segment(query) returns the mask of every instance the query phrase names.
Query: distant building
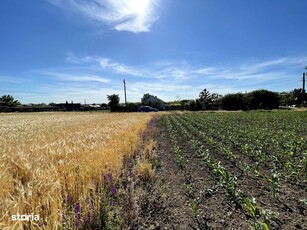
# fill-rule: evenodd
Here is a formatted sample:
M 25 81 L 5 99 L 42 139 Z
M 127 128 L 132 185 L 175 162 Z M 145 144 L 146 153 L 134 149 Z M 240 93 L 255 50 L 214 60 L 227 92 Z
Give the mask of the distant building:
M 157 97 L 158 96 L 149 95 L 148 96 L 144 102 L 143 100 L 144 105 L 149 105 L 154 107 L 160 110 L 165 110 L 169 109 L 170 106 L 165 102 Z

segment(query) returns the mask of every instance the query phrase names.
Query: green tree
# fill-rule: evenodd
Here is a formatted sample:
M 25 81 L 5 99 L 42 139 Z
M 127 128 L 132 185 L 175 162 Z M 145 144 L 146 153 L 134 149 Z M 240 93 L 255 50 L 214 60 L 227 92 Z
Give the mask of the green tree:
M 281 106 L 288 106 L 296 104 L 295 99 L 295 98 L 292 93 L 288 92 L 282 92 L 278 94 L 279 98 L 279 101 Z
M 119 102 L 120 100 L 119 95 L 113 94 L 111 95 L 107 95 L 107 98 L 109 102 L 108 105 L 110 106 L 111 110 L 111 112 L 114 112 L 119 111 Z
M 201 103 L 201 107 L 204 109 L 209 109 L 211 102 L 211 96 L 208 90 L 206 89 L 204 89 L 204 90 L 200 92 L 199 97 L 199 102 Z
M 292 90 L 294 91 L 289 92 L 293 95 L 295 102 L 296 105 L 301 105 L 303 102 L 303 89 L 301 88 L 297 89 Z
M 147 92 L 146 95 L 145 93 L 141 99 L 141 104 L 144 105 L 152 105 L 148 102 L 147 101 L 150 96 L 149 92 L 148 94 Z
M 247 94 L 245 98 L 246 98 L 248 109 L 277 109 L 279 106 L 279 97 L 277 93 L 270 91 L 262 89 L 261 90 L 257 90 L 253 91 L 252 92 Z
M 211 105 L 210 103 L 210 108 L 213 109 L 219 109 L 219 108 L 221 105 L 222 95 L 221 95 L 217 93 L 212 93 L 210 97 Z
M 15 100 L 13 96 L 9 95 L 2 95 L 4 96 L 0 97 L 0 105 L 11 107 L 15 107 L 21 105 L 21 103 L 17 100 Z
M 223 97 L 221 101 L 222 107 L 225 110 L 240 110 L 244 109 L 244 101 L 243 94 L 241 93 L 237 93 L 235 94 L 228 94 Z

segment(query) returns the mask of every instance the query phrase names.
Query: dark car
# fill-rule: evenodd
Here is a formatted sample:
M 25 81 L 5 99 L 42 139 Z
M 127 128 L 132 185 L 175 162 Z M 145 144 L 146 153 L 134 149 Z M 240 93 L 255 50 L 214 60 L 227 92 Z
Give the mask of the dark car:
M 153 108 L 149 106 L 142 106 L 137 110 L 140 112 L 157 112 L 159 111 L 155 108 Z

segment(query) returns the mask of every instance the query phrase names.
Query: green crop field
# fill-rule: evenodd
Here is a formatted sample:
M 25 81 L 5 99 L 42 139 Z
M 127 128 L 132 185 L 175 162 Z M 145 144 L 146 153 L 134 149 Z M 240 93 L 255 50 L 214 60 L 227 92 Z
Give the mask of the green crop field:
M 165 116 L 160 120 L 160 126 L 165 140 L 169 140 L 171 147 L 171 151 L 175 158 L 184 182 L 187 198 L 195 226 L 201 229 L 212 228 L 223 229 L 238 228 L 247 229 L 251 227 L 255 229 L 290 229 L 301 228 L 306 229 L 307 186 L 307 112 L 264 112 L 188 113 Z

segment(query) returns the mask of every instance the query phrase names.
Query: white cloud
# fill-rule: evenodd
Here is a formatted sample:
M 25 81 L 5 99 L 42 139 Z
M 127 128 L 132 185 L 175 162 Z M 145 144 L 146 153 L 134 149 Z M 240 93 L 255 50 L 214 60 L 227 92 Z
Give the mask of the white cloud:
M 264 81 L 283 79 L 293 75 L 295 70 L 307 59 L 303 57 L 285 57 L 259 62 L 255 61 L 251 63 L 245 63 L 238 65 L 232 65 L 231 67 L 225 66 L 210 66 L 206 65 L 200 66 L 194 66 L 186 62 L 177 62 L 163 61 L 151 64 L 134 66 L 130 66 L 113 60 L 109 58 L 94 56 L 87 56 L 79 57 L 71 55 L 68 57 L 72 62 L 87 65 L 95 63 L 99 65 L 99 67 L 108 73 L 123 74 L 123 76 L 133 76 L 151 79 L 156 79 L 161 82 L 166 82 L 173 83 L 175 80 L 183 83 L 194 79 L 211 81 L 222 80 L 232 80 L 237 83 L 247 81 L 257 83 Z
M 80 81 L 78 82 L 87 81 L 94 81 L 104 83 L 108 83 L 112 80 L 104 78 L 103 78 L 99 76 L 93 75 L 87 75 L 83 76 L 68 76 L 64 79 L 70 81 Z
M 89 82 L 93 81 L 95 82 L 108 83 L 112 81 L 110 79 L 101 77 L 96 75 L 90 74 L 80 74 L 64 73 L 45 71 L 38 71 L 39 73 L 55 77 L 56 78 L 59 80 L 66 81 L 87 82 Z
M 117 73 L 129 75 L 142 77 L 146 77 L 147 73 L 146 71 L 139 67 L 135 66 L 129 66 L 115 61 L 111 59 L 97 56 L 81 56 L 79 57 L 75 55 L 70 53 L 67 58 L 66 60 L 72 63 L 81 65 L 98 64 L 99 67 L 108 71 L 114 72 Z
M 135 33 L 144 32 L 148 32 L 153 24 L 158 18 L 156 12 L 157 4 L 156 0 L 89 0 L 85 1 L 79 0 L 46 0 L 49 2 L 59 7 L 70 10 L 73 10 L 84 15 L 89 18 L 102 23 L 112 26 L 115 30 L 122 31 L 127 31 Z
M 201 67 L 203 68 L 196 69 L 191 72 L 193 73 L 203 75 L 211 75 L 216 73 L 217 69 L 218 68 L 212 67 Z
M 118 73 L 142 77 L 144 77 L 146 74 L 141 68 L 129 66 L 113 61 L 111 59 L 103 58 L 102 58 L 97 60 L 103 69 L 104 68 L 108 68 Z

